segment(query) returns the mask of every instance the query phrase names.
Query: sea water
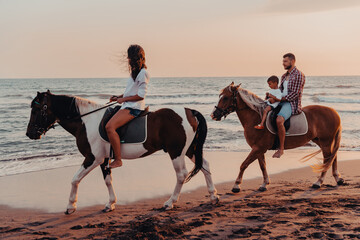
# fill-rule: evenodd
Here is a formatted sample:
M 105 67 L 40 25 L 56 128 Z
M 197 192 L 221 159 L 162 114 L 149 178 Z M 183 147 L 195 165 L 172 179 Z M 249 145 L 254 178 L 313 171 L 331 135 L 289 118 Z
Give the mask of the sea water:
M 40 140 L 34 141 L 25 136 L 26 130 L 30 115 L 30 101 L 36 96 L 37 91 L 43 92 L 49 89 L 53 94 L 60 94 L 73 95 L 89 99 L 98 103 L 105 104 L 111 95 L 121 95 L 125 89 L 127 78 L 67 79 L 0 79 L 0 176 L 4 176 L 69 166 L 80 166 L 83 158 L 77 149 L 74 137 L 59 126 L 54 129 L 50 129 L 46 135 Z M 183 106 L 198 110 L 206 117 L 208 128 L 208 135 L 204 147 L 205 151 L 221 151 L 244 152 L 250 151 L 243 134 L 243 129 L 235 113 L 229 115 L 225 120 L 218 122 L 211 120 L 210 115 L 214 107 L 217 103 L 220 90 L 233 82 L 251 91 L 262 98 L 268 90 L 267 77 L 212 77 L 190 78 L 155 78 L 151 78 L 145 103 L 150 106 L 151 111 L 166 107 Z M 359 124 L 360 108 L 360 76 L 333 76 L 329 77 L 307 76 L 302 101 L 303 106 L 315 104 L 332 107 L 340 114 L 342 122 L 342 137 L 340 150 L 360 151 L 360 128 Z M 318 150 L 317 146 L 312 143 L 304 147 Z

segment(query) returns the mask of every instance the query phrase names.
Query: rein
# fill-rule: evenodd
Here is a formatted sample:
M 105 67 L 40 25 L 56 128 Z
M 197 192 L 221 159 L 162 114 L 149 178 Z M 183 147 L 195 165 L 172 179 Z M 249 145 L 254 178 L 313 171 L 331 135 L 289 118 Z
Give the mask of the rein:
M 108 104 L 104 106 L 89 112 L 73 118 L 71 119 L 77 119 L 88 115 L 103 109 L 106 108 L 107 108 L 113 105 L 117 104 L 116 100 L 115 102 L 114 102 L 110 104 Z M 68 120 L 70 120 L 69 118 Z
M 69 121 L 79 119 L 82 117 L 86 116 L 101 110 L 105 108 L 107 108 L 113 105 L 117 104 L 117 102 L 113 102 L 113 103 L 105 105 L 105 106 L 99 108 L 83 114 L 75 117 L 69 117 L 69 116 L 64 119 L 60 119 L 59 121 Z M 47 103 L 47 96 L 45 93 L 44 98 L 44 103 L 41 110 L 41 116 L 43 117 L 41 120 L 41 125 L 45 125 L 47 121 L 48 116 L 47 111 L 48 108 Z M 37 131 L 45 134 L 50 128 L 55 128 L 56 121 L 55 123 L 46 128 L 42 126 L 36 126 L 38 130 Z M 40 103 L 36 101 L 34 103 L 38 105 L 40 105 Z
M 228 115 L 236 110 L 237 106 L 237 99 L 236 95 L 237 91 L 234 91 L 232 95 L 232 104 L 225 109 L 222 109 L 217 106 L 214 107 L 219 111 L 220 111 L 221 115 L 224 116 L 225 119 L 227 116 Z M 240 109 L 238 110 L 241 110 L 246 109 L 244 108 Z

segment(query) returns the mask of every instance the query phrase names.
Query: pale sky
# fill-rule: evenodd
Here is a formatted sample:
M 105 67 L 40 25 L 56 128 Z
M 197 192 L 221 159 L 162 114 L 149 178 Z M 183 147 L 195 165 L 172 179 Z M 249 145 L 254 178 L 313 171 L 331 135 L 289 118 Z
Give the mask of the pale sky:
M 148 69 L 152 77 L 180 77 L 255 76 L 279 75 L 283 73 L 282 56 L 289 51 L 297 56 L 297 67 L 309 76 L 320 75 L 360 75 L 360 0 L 184 0 L 180 1 L 156 0 L 0 0 L 0 78 L 74 78 L 127 77 L 129 74 L 119 60 L 130 44 L 137 43 L 145 49 Z

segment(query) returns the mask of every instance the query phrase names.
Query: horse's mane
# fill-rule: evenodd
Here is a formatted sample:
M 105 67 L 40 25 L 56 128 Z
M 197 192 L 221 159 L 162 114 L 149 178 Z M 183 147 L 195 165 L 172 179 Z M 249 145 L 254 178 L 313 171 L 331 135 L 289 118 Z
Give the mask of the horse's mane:
M 87 99 L 76 96 L 74 96 L 75 101 L 76 105 L 77 108 L 80 114 L 83 114 L 101 107 L 104 106 L 97 103 Z
M 253 93 L 245 89 L 241 88 L 239 88 L 238 91 L 242 99 L 251 109 L 255 111 L 262 117 L 263 113 L 264 108 L 265 110 L 266 105 L 265 101 Z

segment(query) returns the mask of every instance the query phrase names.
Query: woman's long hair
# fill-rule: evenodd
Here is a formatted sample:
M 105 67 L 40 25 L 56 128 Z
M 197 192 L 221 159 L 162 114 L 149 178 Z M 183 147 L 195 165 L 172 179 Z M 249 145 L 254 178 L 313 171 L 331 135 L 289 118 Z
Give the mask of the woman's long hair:
M 134 81 L 141 70 L 143 68 L 145 68 L 146 70 L 147 67 L 145 63 L 145 54 L 144 50 L 141 46 L 134 44 L 136 45 L 130 45 L 130 46 L 127 51 L 128 55 L 129 64 L 129 68 L 131 75 L 131 76 Z

